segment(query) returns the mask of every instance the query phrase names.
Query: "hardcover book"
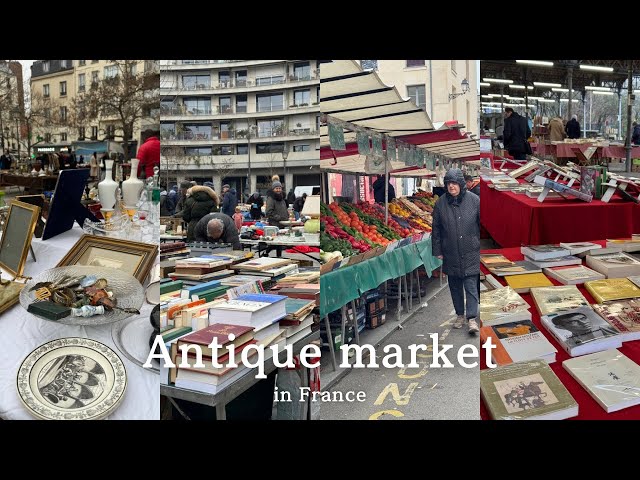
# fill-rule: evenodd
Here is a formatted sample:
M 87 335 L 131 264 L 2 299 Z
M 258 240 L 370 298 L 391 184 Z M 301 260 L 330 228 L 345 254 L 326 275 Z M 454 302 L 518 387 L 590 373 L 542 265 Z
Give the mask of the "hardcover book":
M 590 305 L 586 299 L 575 285 L 568 285 L 566 286 L 558 286 L 538 288 L 531 289 L 531 294 L 537 309 L 541 316 L 566 310 L 571 310 L 580 307 Z
M 491 352 L 494 363 L 501 366 L 517 362 L 540 359 L 552 364 L 556 359 L 556 349 L 530 320 L 509 323 L 493 326 L 483 326 L 480 330 L 480 338 L 483 345 L 489 337 L 496 346 Z
M 563 361 L 563 366 L 569 373 L 594 399 L 603 409 L 609 413 L 640 404 L 640 366 L 617 350 L 613 349 Z
M 224 346 L 231 343 L 238 345 L 245 344 L 253 339 L 253 328 L 247 326 L 218 323 L 219 324 L 213 324 L 206 328 L 192 333 L 182 338 L 178 344 L 196 344 L 201 346 L 202 354 L 212 358 L 212 350 L 208 345 L 216 338 L 219 345 Z M 235 335 L 235 340 L 228 340 L 231 334 Z
M 608 349 L 622 347 L 622 335 L 613 327 L 601 317 L 590 307 L 581 307 L 576 309 L 549 314 L 541 317 L 542 324 L 554 337 L 570 356 L 578 356 Z
M 628 300 L 619 302 L 604 304 L 592 305 L 595 311 L 610 324 L 616 328 L 623 336 L 622 341 L 627 341 L 640 340 L 640 300 Z
M 570 418 L 578 415 L 578 405 L 574 399 L 545 361 L 538 360 L 527 362 L 520 362 L 493 369 L 485 369 L 480 372 L 480 385 L 482 398 L 493 420 L 556 420 Z

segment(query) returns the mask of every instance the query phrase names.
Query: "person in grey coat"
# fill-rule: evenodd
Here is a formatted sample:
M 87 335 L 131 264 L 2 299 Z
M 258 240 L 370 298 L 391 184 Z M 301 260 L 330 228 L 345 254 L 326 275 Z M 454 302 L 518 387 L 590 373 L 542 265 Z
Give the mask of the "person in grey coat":
M 443 260 L 443 272 L 449 276 L 449 288 L 457 317 L 453 328 L 462 328 L 467 320 L 469 333 L 477 333 L 479 329 L 477 321 L 479 300 L 480 249 L 480 198 L 467 190 L 463 172 L 458 169 L 450 169 L 443 179 L 448 192 L 438 200 L 433 211 L 432 242 L 433 255 Z M 465 313 L 465 292 L 466 294 L 466 316 Z

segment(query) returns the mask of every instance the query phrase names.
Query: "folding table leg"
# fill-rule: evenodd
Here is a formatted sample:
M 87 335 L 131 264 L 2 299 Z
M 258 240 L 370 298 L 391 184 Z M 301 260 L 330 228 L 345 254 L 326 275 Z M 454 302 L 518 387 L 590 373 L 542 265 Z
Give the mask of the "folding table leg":
M 423 304 L 422 303 L 421 296 L 421 288 L 419 274 L 419 269 L 418 267 L 415 271 L 416 275 L 416 279 L 418 292 L 418 297 L 419 305 Z
M 398 277 L 398 293 L 397 316 L 396 320 L 399 321 L 402 313 L 402 277 Z
M 360 345 L 358 326 L 357 316 L 357 312 L 355 303 L 355 299 L 351 301 L 351 306 L 353 313 L 353 324 L 355 331 L 355 341 L 357 345 Z
M 346 344 L 346 322 L 347 320 L 346 305 L 341 306 L 341 325 L 342 341 L 342 345 Z
M 328 315 L 324 317 L 325 322 L 325 326 L 327 334 L 331 358 L 333 368 L 333 372 L 337 370 L 336 357 L 335 359 L 334 342 L 333 337 L 331 331 Z

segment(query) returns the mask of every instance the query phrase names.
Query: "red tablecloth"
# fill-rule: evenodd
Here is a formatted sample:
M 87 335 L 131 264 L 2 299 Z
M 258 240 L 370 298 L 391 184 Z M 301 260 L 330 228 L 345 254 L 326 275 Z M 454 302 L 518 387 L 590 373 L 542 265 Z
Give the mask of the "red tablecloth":
M 552 155 L 561 158 L 575 158 L 575 154 L 572 149 L 577 147 L 583 152 L 593 144 L 589 143 L 571 144 L 573 143 L 547 144 L 542 144 L 532 143 L 532 150 L 539 155 Z M 626 158 L 626 149 L 622 146 L 609 146 L 607 147 L 599 146 L 593 156 L 593 158 Z M 631 158 L 640 158 L 640 147 L 632 147 Z
M 595 199 L 590 203 L 576 199 L 548 198 L 542 203 L 523 194 L 516 194 L 509 192 L 501 192 L 488 188 L 487 182 L 481 181 L 481 223 L 497 243 L 503 247 L 582 241 L 586 238 L 618 238 L 629 237 L 634 233 L 640 233 L 640 210 L 639 205 L 614 197 L 608 204 Z
M 540 317 L 530 294 L 520 294 L 530 304 L 533 322 L 558 351 L 555 362 L 550 365 L 552 369 L 579 405 L 579 415 L 576 419 L 639 420 L 640 416 L 640 405 L 632 407 L 608 414 L 580 385 L 562 366 L 563 361 L 571 358 L 542 325 L 540 321 Z M 640 365 L 640 340 L 629 342 L 624 342 L 619 351 Z M 522 260 L 523 256 L 518 248 L 509 248 L 500 250 L 486 250 L 481 253 L 501 253 L 511 260 Z M 582 285 L 577 285 L 581 292 L 590 303 L 595 303 L 594 299 Z M 491 419 L 484 403 L 481 403 L 480 411 L 482 419 Z M 484 362 L 484 355 L 481 355 L 481 369 L 487 368 Z M 555 285 L 562 285 L 553 279 L 549 280 Z M 484 274 L 488 273 L 484 266 L 480 266 Z M 606 241 L 596 241 L 604 246 Z M 502 277 L 496 277 L 505 285 Z

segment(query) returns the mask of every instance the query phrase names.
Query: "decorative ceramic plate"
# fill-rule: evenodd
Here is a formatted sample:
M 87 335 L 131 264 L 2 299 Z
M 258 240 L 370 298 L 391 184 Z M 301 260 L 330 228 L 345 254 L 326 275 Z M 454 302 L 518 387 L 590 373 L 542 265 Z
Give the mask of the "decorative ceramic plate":
M 20 303 L 26 310 L 30 304 L 36 301 L 35 291 L 29 291 L 34 285 L 40 282 L 53 282 L 67 276 L 86 276 L 90 275 L 106 279 L 108 283 L 107 290 L 113 292 L 113 296 L 117 299 L 117 306 L 124 308 L 135 308 L 139 311 L 144 301 L 144 291 L 139 281 L 130 274 L 115 269 L 91 266 L 66 266 L 46 270 L 27 282 L 20 294 Z M 67 325 L 102 325 L 122 320 L 128 318 L 134 314 L 115 309 L 103 314 L 90 317 L 76 317 L 70 316 L 57 320 L 52 320 L 42 317 L 37 317 L 45 320 Z
M 123 355 L 141 368 L 147 360 L 150 350 L 149 341 L 154 330 L 147 316 L 136 316 L 114 324 L 111 332 L 114 343 Z M 152 367 L 144 370 L 149 370 L 159 373 L 159 361 L 155 359 L 151 361 Z
M 72 337 L 55 340 L 42 345 L 29 354 L 18 370 L 17 383 L 18 395 L 30 414 L 40 419 L 71 420 L 96 420 L 110 415 L 117 407 L 123 398 L 127 384 L 127 375 L 123 363 L 116 353 L 104 344 L 90 339 Z

